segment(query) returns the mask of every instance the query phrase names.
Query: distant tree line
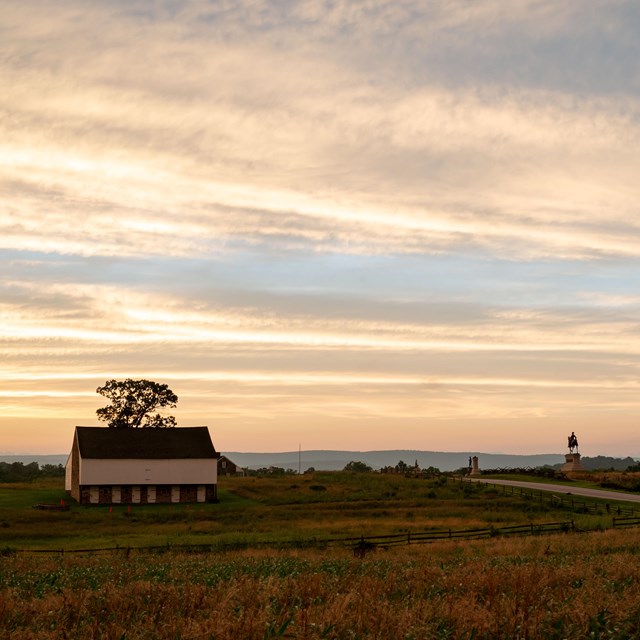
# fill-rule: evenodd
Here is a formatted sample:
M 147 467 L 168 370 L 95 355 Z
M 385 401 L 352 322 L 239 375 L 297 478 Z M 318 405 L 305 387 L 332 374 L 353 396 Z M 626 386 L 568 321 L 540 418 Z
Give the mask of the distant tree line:
M 588 470 L 594 470 L 605 471 L 609 470 L 622 471 L 630 471 L 637 470 L 632 467 L 638 467 L 638 461 L 629 456 L 625 458 L 617 458 L 605 456 L 597 456 L 593 457 L 581 457 L 580 461 L 583 467 Z
M 413 465 L 408 464 L 401 460 L 394 466 L 388 466 L 380 468 L 380 473 L 387 474 L 399 474 L 415 476 L 420 475 L 438 475 L 442 472 L 437 468 L 430 465 L 428 468 L 420 469 L 417 459 Z M 358 472 L 372 472 L 374 468 L 361 461 L 350 461 L 343 469 L 343 471 Z
M 588 471 L 640 471 L 640 465 L 637 460 L 629 456 L 622 458 L 618 458 L 600 455 L 591 457 L 583 456 L 580 461 L 584 469 Z M 560 470 L 563 465 L 560 463 L 553 465 L 554 469 Z
M 347 463 L 343 469 L 343 471 L 351 472 L 364 473 L 373 471 L 372 467 L 361 461 L 351 461 Z
M 488 475 L 501 475 L 505 474 L 520 475 L 527 475 L 551 479 L 561 479 L 565 476 L 559 469 L 548 465 L 533 467 L 510 467 L 500 468 L 482 469 L 480 473 Z M 466 475 L 468 471 L 467 467 L 460 469 L 460 475 Z
M 400 460 L 397 465 L 393 466 L 384 467 L 380 469 L 380 473 L 392 473 L 407 475 L 438 475 L 441 473 L 439 469 L 431 466 L 422 470 L 418 465 L 417 460 L 414 465 L 410 465 Z M 272 476 L 297 475 L 297 471 L 293 469 L 273 466 L 256 469 L 245 469 L 245 474 L 249 476 Z M 365 473 L 370 473 L 375 471 L 372 467 L 363 461 L 349 461 L 343 469 L 344 472 Z M 313 467 L 309 467 L 303 472 L 307 474 L 313 473 L 317 470 Z
M 26 464 L 22 462 L 15 462 L 11 463 L 5 462 L 0 462 L 0 483 L 28 482 L 45 477 L 64 477 L 65 473 L 65 468 L 61 465 L 43 464 L 41 467 L 37 462 L 33 462 Z
M 631 457 L 617 458 L 603 456 L 582 457 L 581 462 L 586 471 L 640 471 L 640 463 Z M 564 477 L 561 471 L 562 464 L 533 467 L 512 467 L 488 469 L 481 469 L 482 474 L 513 474 L 532 475 L 551 479 Z M 420 468 L 417 461 L 412 465 L 400 460 L 396 465 L 382 467 L 379 473 L 428 476 L 440 475 L 442 472 L 437 467 Z M 270 476 L 297 475 L 297 470 L 273 466 L 256 469 L 245 469 L 246 475 L 259 476 Z M 365 473 L 374 472 L 373 468 L 365 462 L 352 460 L 345 465 L 343 471 L 348 472 Z M 467 475 L 470 470 L 466 467 L 462 467 L 450 473 L 454 475 Z M 316 471 L 314 467 L 307 468 L 304 473 L 312 473 Z
M 268 467 L 263 467 L 256 469 L 250 469 L 248 468 L 244 469 L 245 475 L 250 476 L 276 476 L 293 475 L 297 475 L 297 471 L 293 469 L 289 468 L 286 469 L 281 467 L 275 466 L 270 466 Z

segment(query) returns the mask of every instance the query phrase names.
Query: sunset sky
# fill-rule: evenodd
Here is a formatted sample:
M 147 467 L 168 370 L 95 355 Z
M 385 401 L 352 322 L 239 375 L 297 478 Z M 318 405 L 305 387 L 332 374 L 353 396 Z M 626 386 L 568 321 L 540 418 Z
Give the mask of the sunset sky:
M 410 449 L 520 453 L 565 453 L 567 433 L 577 432 L 582 455 L 640 455 L 640 4 L 635 0 L 455 0 L 272 1 L 248 0 L 2 0 L 0 24 L 0 453 L 67 453 L 75 425 L 99 425 L 94 411 L 106 403 L 94 390 L 108 379 L 145 378 L 168 384 L 180 399 L 174 413 L 180 426 L 209 425 L 216 448 L 223 451 L 281 451 L 303 449 Z

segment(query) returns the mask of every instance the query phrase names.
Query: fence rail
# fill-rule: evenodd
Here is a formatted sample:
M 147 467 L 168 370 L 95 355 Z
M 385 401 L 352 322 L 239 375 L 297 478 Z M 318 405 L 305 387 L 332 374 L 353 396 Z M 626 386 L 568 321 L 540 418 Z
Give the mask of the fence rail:
M 369 543 L 375 546 L 385 547 L 399 545 L 428 543 L 445 540 L 475 539 L 513 535 L 532 535 L 548 533 L 574 531 L 575 527 L 573 521 L 517 525 L 508 526 L 499 528 L 494 527 L 458 530 L 449 529 L 424 532 L 408 532 L 404 534 L 398 534 L 383 536 L 363 536 L 355 538 L 335 540 L 335 541 L 350 546 L 364 543 Z
M 164 552 L 168 551 L 197 552 L 209 552 L 258 547 L 287 548 L 298 547 L 334 547 L 339 546 L 355 549 L 370 549 L 430 543 L 449 540 L 467 540 L 505 536 L 522 536 L 575 531 L 574 521 L 556 522 L 508 526 L 499 528 L 494 527 L 456 530 L 452 529 L 421 532 L 338 538 L 282 541 L 259 541 L 209 544 L 189 545 L 161 545 L 141 547 L 124 547 L 120 546 L 103 548 L 61 549 L 2 549 L 3 554 L 13 553 L 54 554 L 80 554 L 114 552 L 128 555 L 132 552 Z
M 622 517 L 618 518 L 614 517 L 613 520 L 613 527 L 636 526 L 640 526 L 640 516 L 632 516 L 630 517 Z
M 614 504 L 598 502 L 589 502 L 583 499 L 577 499 L 576 496 L 566 495 L 559 495 L 553 492 L 502 484 L 495 484 L 491 482 L 481 481 L 485 487 L 490 487 L 497 491 L 501 491 L 503 494 L 516 495 L 542 503 L 547 502 L 556 506 L 569 509 L 572 511 L 582 513 L 590 513 L 594 515 L 614 515 L 626 517 L 635 517 L 639 510 L 629 507 L 624 507 Z M 461 480 L 465 482 L 472 482 L 469 480 Z

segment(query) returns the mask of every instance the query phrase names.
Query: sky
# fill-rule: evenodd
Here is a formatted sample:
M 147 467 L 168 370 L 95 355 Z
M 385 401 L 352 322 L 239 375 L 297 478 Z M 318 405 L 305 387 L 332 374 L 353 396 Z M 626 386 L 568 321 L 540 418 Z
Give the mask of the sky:
M 568 434 L 575 430 L 582 455 L 640 455 L 640 6 L 636 0 L 273 0 L 3 0 L 0 27 L 0 453 L 67 453 L 75 425 L 99 425 L 94 411 L 107 403 L 95 390 L 108 379 L 148 379 L 167 384 L 180 397 L 174 414 L 180 426 L 208 425 L 220 451 L 362 450 L 397 449 L 565 454 Z

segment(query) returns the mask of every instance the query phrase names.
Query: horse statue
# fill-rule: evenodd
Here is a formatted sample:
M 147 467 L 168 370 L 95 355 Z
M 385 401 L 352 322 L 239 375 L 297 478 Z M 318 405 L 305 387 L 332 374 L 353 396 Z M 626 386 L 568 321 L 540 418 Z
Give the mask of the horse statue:
M 575 448 L 577 453 L 578 445 L 578 441 L 576 436 L 574 432 L 573 431 L 569 437 L 568 435 L 568 446 L 570 453 L 573 453 Z

